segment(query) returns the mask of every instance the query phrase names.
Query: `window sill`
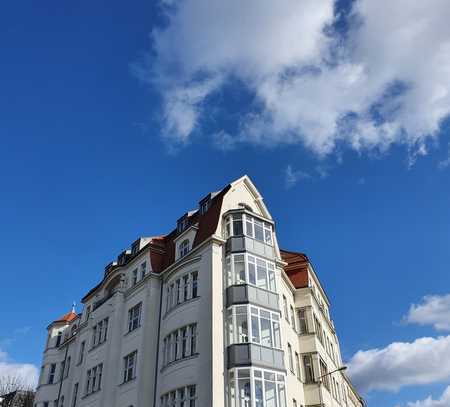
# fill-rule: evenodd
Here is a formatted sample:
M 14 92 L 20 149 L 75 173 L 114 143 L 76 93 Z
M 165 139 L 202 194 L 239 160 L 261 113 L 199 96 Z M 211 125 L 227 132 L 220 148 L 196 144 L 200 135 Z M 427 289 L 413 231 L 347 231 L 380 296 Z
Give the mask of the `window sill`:
M 108 341 L 106 340 L 104 341 L 103 342 L 96 345 L 92 347 L 88 350 L 88 353 L 92 352 L 98 349 Z
M 82 399 L 83 399 L 83 400 L 100 392 L 101 390 L 101 388 L 100 388 L 96 390 L 91 392 L 91 393 L 86 394 L 80 398 Z
M 124 334 L 124 338 L 125 337 L 132 334 L 133 333 L 137 331 L 141 328 L 141 325 L 139 325 L 139 326 L 133 329 L 133 330 L 128 331 Z
M 193 355 L 180 359 L 175 360 L 170 362 L 161 368 L 160 371 L 161 373 L 173 366 L 178 364 L 179 363 L 191 360 L 196 358 L 200 355 L 199 354 L 198 352 Z
M 121 382 L 118 386 L 120 386 L 118 387 L 124 386 L 128 384 L 130 384 L 136 381 L 137 376 L 134 376 L 134 377 L 126 381 Z

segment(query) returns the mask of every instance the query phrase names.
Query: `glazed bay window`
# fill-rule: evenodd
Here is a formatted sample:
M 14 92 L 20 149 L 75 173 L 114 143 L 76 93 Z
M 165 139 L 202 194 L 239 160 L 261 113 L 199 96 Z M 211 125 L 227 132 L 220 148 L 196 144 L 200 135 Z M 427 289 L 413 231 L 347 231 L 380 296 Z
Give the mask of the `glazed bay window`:
M 271 348 L 281 348 L 279 313 L 265 310 L 261 308 L 248 305 L 230 307 L 227 311 L 228 344 L 252 343 Z
M 304 354 L 302 357 L 305 377 L 305 381 L 306 383 L 310 383 L 315 382 L 315 376 L 314 372 L 313 359 L 311 354 Z
M 272 230 L 272 225 L 246 213 L 237 213 L 228 216 L 225 221 L 225 238 L 228 238 L 232 236 L 240 236 L 244 235 L 259 241 L 263 242 L 268 245 L 273 245 Z
M 231 254 L 226 259 L 226 269 L 228 284 L 228 286 L 237 285 L 248 284 L 267 290 L 275 292 L 276 291 L 275 278 L 275 266 L 273 262 L 247 254 Z
M 228 407 L 286 407 L 286 399 L 285 376 L 271 371 L 254 368 L 237 368 L 229 371 L 228 396 Z

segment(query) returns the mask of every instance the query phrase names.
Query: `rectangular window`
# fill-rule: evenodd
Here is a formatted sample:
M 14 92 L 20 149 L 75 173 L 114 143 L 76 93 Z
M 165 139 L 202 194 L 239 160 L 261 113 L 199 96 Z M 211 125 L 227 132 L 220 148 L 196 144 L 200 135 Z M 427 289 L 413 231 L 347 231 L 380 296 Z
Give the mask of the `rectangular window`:
M 317 315 L 314 315 L 315 327 L 316 334 L 318 338 L 322 345 L 324 345 L 324 341 L 322 327 L 316 316 Z
M 124 381 L 124 383 L 128 382 L 132 380 L 136 377 L 136 367 L 137 355 L 137 351 L 135 351 L 130 354 L 124 357 L 123 383 Z
M 328 374 L 327 376 L 328 371 L 327 366 L 323 360 L 321 358 L 319 363 L 320 365 L 320 374 L 322 378 L 323 376 L 323 383 L 329 392 L 330 390 L 330 378 Z
M 291 324 L 293 329 L 296 330 L 295 318 L 295 314 L 293 306 L 291 304 L 290 309 Z
M 198 294 L 198 272 L 193 272 L 191 276 L 192 276 L 192 298 L 197 298 Z
M 190 385 L 190 386 L 178 388 L 165 394 L 160 397 L 160 407 L 196 407 L 196 385 Z
M 301 380 L 301 373 L 300 364 L 299 355 L 296 351 L 295 353 L 295 357 L 296 373 L 298 379 Z
M 275 276 L 275 268 L 274 263 L 251 255 L 235 254 L 226 258 L 226 272 L 228 281 L 228 285 L 236 285 L 249 284 L 265 290 L 276 291 Z
M 137 284 L 138 280 L 138 269 L 134 269 L 132 272 L 132 284 L 133 286 Z
M 283 294 L 283 308 L 284 316 L 287 321 L 288 323 L 289 321 L 288 308 L 287 301 L 286 297 Z
M 189 296 L 189 276 L 187 273 L 184 277 L 183 275 L 183 302 L 188 300 Z
M 62 381 L 64 377 L 65 365 L 65 361 L 62 361 L 60 364 L 59 381 Z
M 292 372 L 294 372 L 293 357 L 292 351 L 292 347 L 288 342 L 288 351 L 289 367 Z
M 54 363 L 52 364 L 50 364 L 49 371 L 48 379 L 47 383 L 49 384 L 53 384 L 54 383 L 56 368 L 56 364 Z
M 77 383 L 75 383 L 73 392 L 72 401 L 71 407 L 76 407 L 77 402 L 78 390 L 79 384 Z
M 65 377 L 66 379 L 69 375 L 70 371 L 71 360 L 71 357 L 69 356 L 67 359 L 65 369 Z
M 130 332 L 140 327 L 141 311 L 142 307 L 142 303 L 140 303 L 128 310 L 128 332 Z
M 308 327 L 306 311 L 305 309 L 300 309 L 298 312 L 299 329 L 299 333 L 302 334 L 307 334 L 308 332 Z
M 312 355 L 310 354 L 305 354 L 307 355 L 303 355 L 303 364 L 305 375 L 305 382 L 308 383 L 315 382 L 314 367 L 313 369 Z
M 141 279 L 141 280 L 144 279 L 144 278 L 146 274 L 146 262 L 143 262 L 140 267 Z
M 86 342 L 84 341 L 82 341 L 80 345 L 80 351 L 78 360 L 78 364 L 80 364 L 82 363 L 84 358 L 85 346 Z
M 86 375 L 86 379 L 85 394 L 87 395 L 95 392 L 100 390 L 101 388 L 102 372 L 103 368 L 103 364 L 102 363 L 98 365 L 97 365 L 92 368 L 87 370 Z
M 97 323 L 93 328 L 92 343 L 92 348 L 93 348 L 105 342 L 107 339 L 108 324 L 109 320 L 110 319 L 106 318 Z

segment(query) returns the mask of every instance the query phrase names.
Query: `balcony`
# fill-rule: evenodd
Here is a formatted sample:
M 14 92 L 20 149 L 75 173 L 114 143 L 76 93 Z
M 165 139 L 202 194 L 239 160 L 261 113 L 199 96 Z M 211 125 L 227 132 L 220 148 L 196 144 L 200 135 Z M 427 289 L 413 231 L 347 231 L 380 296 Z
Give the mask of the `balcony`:
M 228 239 L 226 243 L 226 254 L 230 253 L 237 252 L 247 251 L 255 255 L 259 256 L 273 260 L 275 259 L 275 252 L 274 247 L 258 240 L 245 236 L 233 236 Z
M 257 344 L 249 343 L 244 343 L 242 344 L 236 344 L 229 346 L 227 350 L 228 360 L 228 368 L 243 366 L 248 366 L 252 365 L 267 368 L 285 371 L 284 360 L 284 354 L 283 350 L 264 347 Z
M 226 293 L 227 307 L 238 304 L 244 304 L 249 303 L 273 310 L 279 311 L 279 307 L 278 294 L 270 291 L 253 286 L 249 285 L 235 285 L 227 288 Z

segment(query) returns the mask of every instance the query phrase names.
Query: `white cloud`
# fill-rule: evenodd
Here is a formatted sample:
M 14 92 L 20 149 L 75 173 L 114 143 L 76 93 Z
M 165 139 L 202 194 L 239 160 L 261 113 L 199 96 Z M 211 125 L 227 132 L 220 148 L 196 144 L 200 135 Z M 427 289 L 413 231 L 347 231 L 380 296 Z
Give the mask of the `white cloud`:
M 360 391 L 381 390 L 395 391 L 405 386 L 421 385 L 448 380 L 450 376 L 450 336 L 436 338 L 426 337 L 417 339 L 412 342 L 395 342 L 382 349 L 372 349 L 365 351 L 358 351 L 349 362 L 349 373 L 356 386 Z
M 312 175 L 306 172 L 299 170 L 294 170 L 291 165 L 286 166 L 285 175 L 285 182 L 286 188 L 290 188 L 296 185 L 299 181 L 312 178 Z
M 406 405 L 409 407 L 449 407 L 450 405 L 450 386 L 445 390 L 440 398 L 441 399 L 436 400 L 434 399 L 430 396 L 423 400 L 421 400 L 414 402 L 410 402 Z
M 237 78 L 256 99 L 251 113 L 240 118 L 237 140 L 263 144 L 302 143 L 320 155 L 334 151 L 338 143 L 344 143 L 357 150 L 386 150 L 394 143 L 406 144 L 414 157 L 425 152 L 426 141 L 437 136 L 441 122 L 450 112 L 450 26 L 447 19 L 450 9 L 449 0 L 430 0 L 426 2 L 412 2 L 408 0 L 360 0 L 354 3 L 348 40 L 325 34 L 335 20 L 333 0 L 249 0 L 245 2 L 237 0 L 185 0 L 170 2 L 168 9 L 168 24 L 152 32 L 154 62 L 151 69 L 134 69 L 140 77 L 157 85 L 163 94 L 164 104 L 165 135 L 184 144 L 211 110 L 204 102 L 231 78 Z
M 404 318 L 406 322 L 422 325 L 432 325 L 435 329 L 443 331 L 450 331 L 450 294 L 441 296 L 433 295 L 425 296 L 420 304 L 412 304 L 407 315 Z
M 18 377 L 22 379 L 24 384 L 28 385 L 34 388 L 37 384 L 38 380 L 38 371 L 37 367 L 31 364 L 23 363 L 17 363 L 13 361 L 9 358 L 8 354 L 0 349 L 0 381 L 2 377 Z

